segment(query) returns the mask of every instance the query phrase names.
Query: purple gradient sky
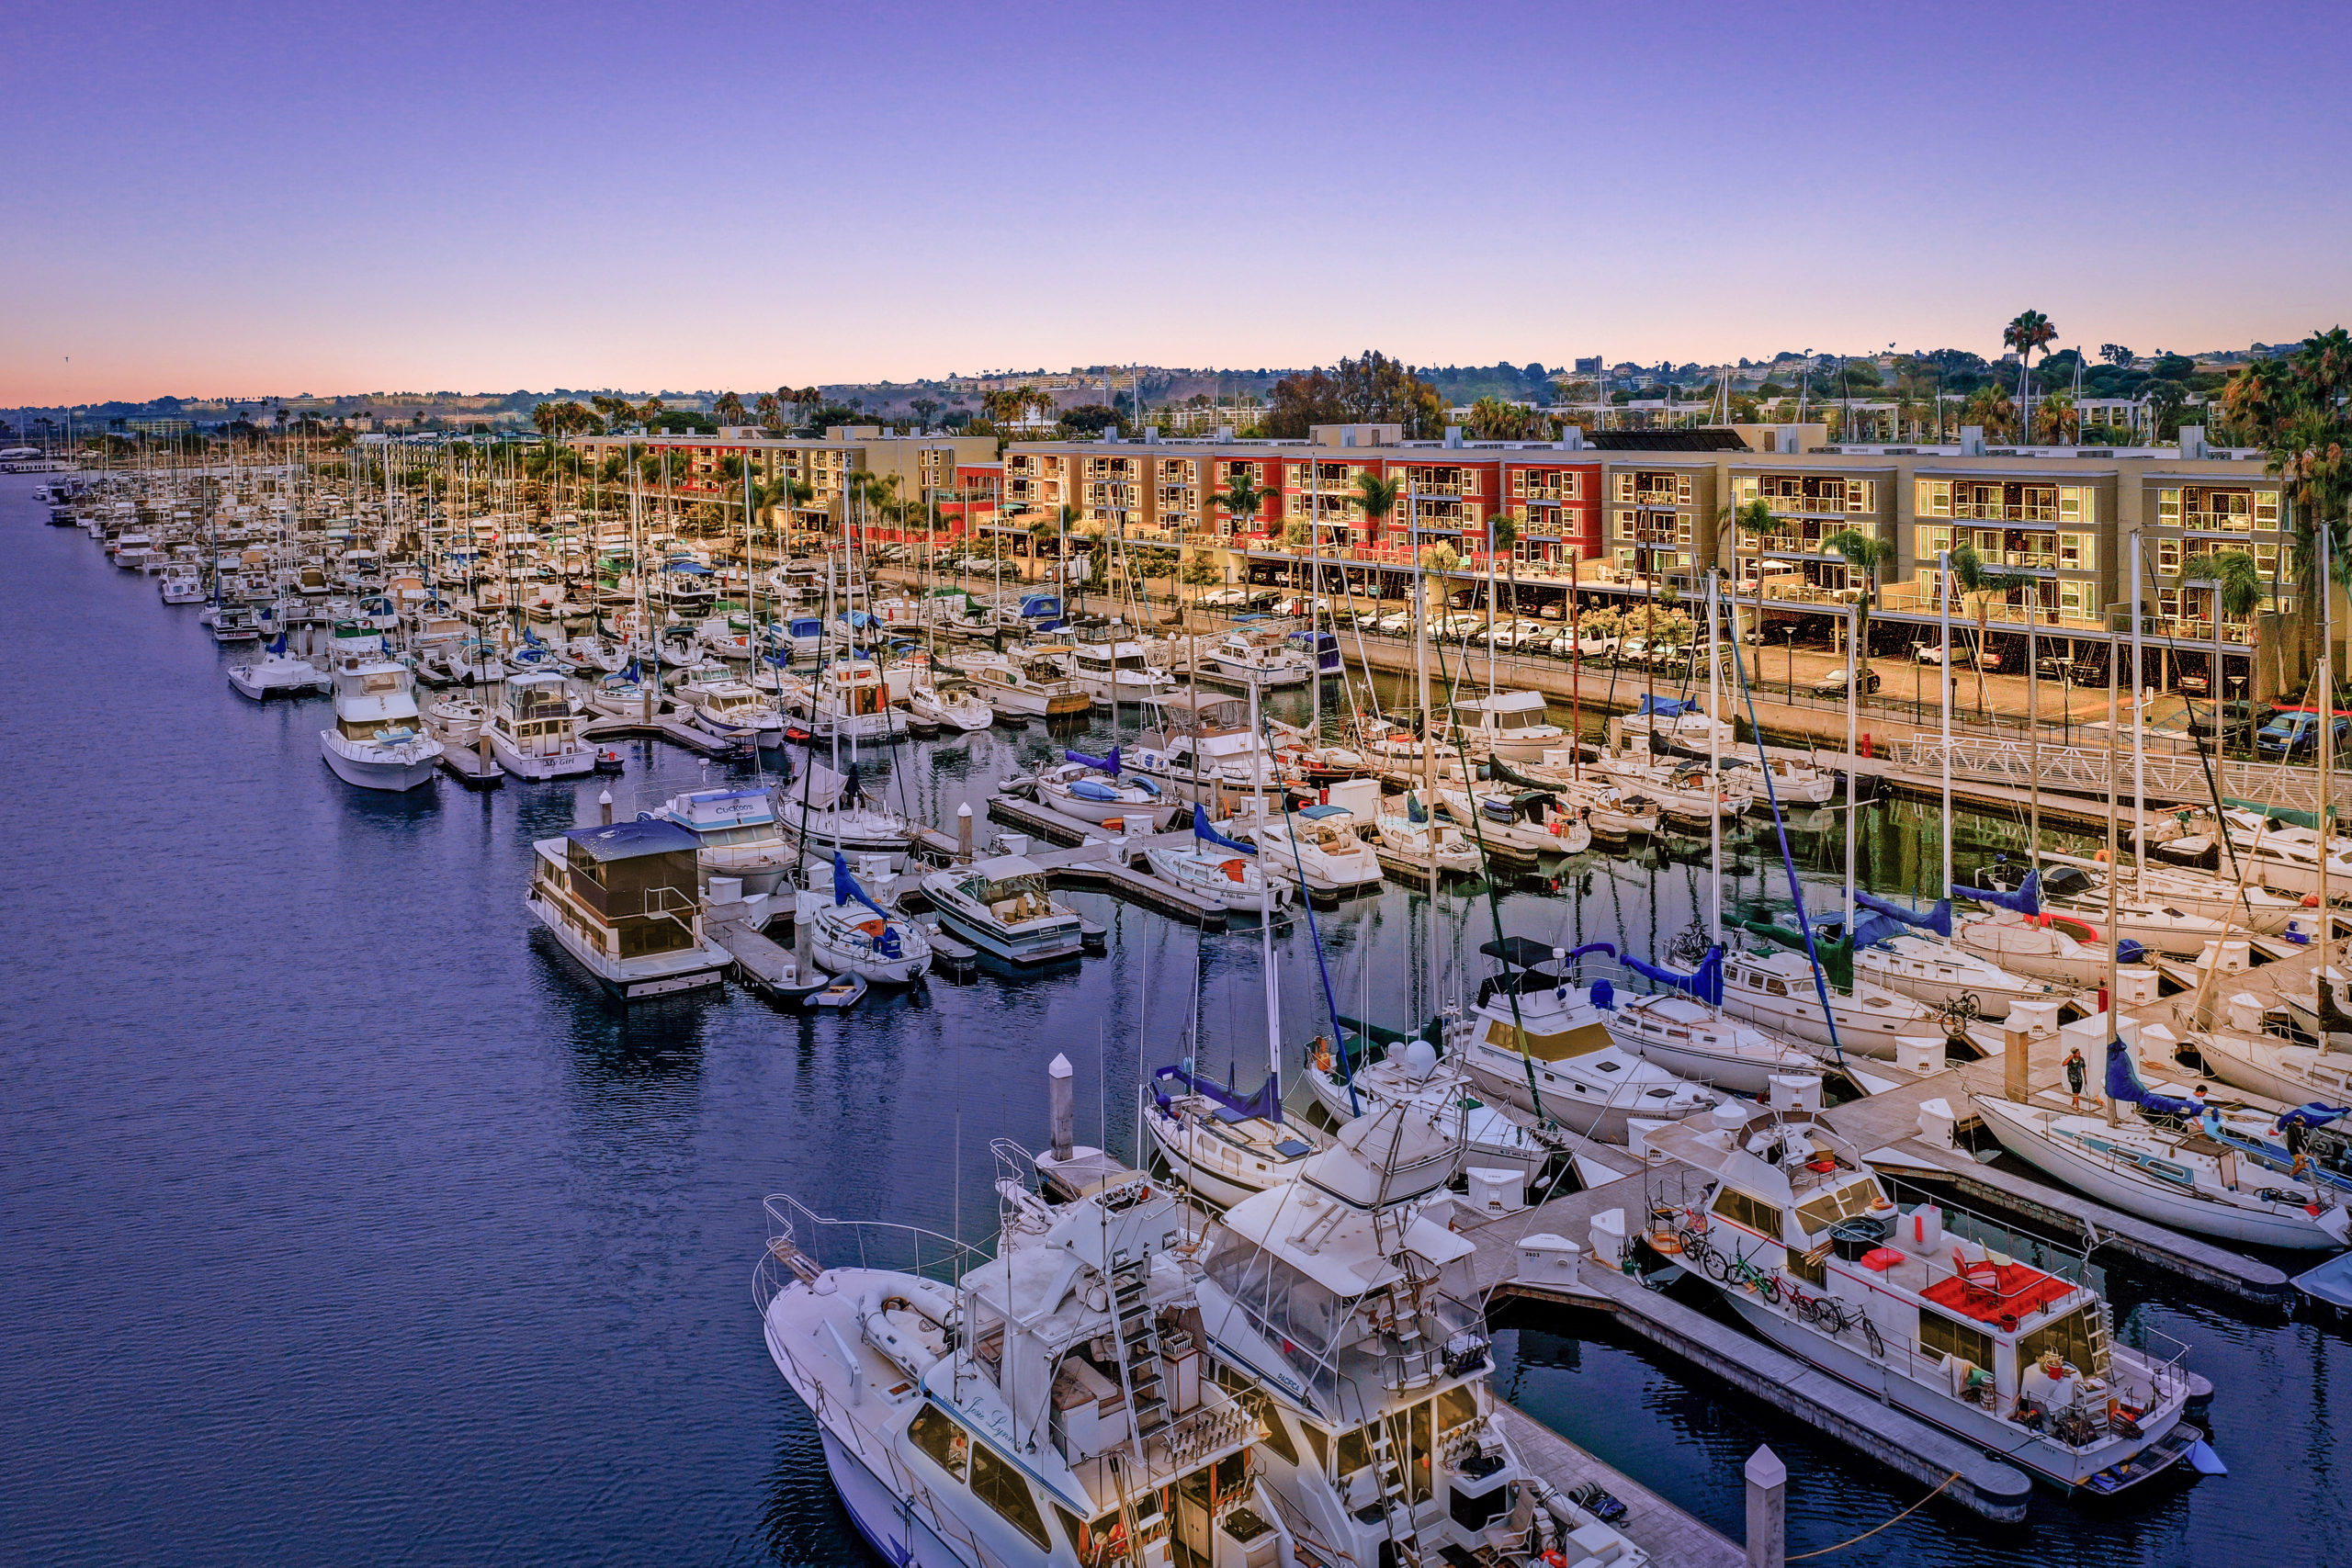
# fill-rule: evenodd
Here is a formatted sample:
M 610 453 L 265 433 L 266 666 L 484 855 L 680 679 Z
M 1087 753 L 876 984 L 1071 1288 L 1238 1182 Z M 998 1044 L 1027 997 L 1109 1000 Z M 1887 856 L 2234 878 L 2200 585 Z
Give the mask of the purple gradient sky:
M 0 118 L 8 220 L 0 229 L 0 404 L 193 394 L 588 386 L 728 388 L 1125 360 L 1248 367 L 1326 362 L 1366 346 L 1442 364 L 1957 345 L 1996 354 L 1999 323 L 2029 305 L 2050 313 L 2066 343 L 2195 349 L 2298 337 L 2344 312 L 2347 11 L 2340 6 L 27 6 L 11 14 Z

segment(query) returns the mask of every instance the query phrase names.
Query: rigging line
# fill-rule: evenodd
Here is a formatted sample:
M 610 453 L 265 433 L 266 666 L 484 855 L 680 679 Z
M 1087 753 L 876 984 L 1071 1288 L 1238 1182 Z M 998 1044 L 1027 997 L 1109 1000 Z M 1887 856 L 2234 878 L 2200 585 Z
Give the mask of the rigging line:
M 1495 874 L 1484 837 L 1481 807 L 1475 792 L 1475 778 L 1459 726 L 1455 726 L 1456 750 L 1464 769 L 1463 789 L 1485 879 L 1488 908 L 1511 1010 L 1515 1041 L 1521 1053 L 1533 1112 L 1541 1120 L 1550 1120 L 1544 1111 L 1527 1041 L 1510 952 L 1500 924 L 1498 895 L 1496 890 Z M 1438 649 L 1439 673 L 1445 685 L 1447 713 L 1453 712 L 1456 688 L 1441 645 Z M 1436 743 L 1430 727 L 1433 716 L 1425 713 L 1422 716 L 1424 750 Z M 1430 820 L 1428 828 L 1435 842 L 1437 802 L 1429 803 Z M 1434 942 L 1437 901 L 1433 888 L 1430 899 L 1431 939 Z
M 1841 1068 L 1846 1066 L 1826 976 L 1816 948 L 1814 930 L 1805 904 L 1803 890 L 1791 855 L 1785 821 L 1778 798 L 1759 724 L 1757 719 L 1753 693 L 1747 680 L 1736 637 L 1732 648 L 1733 668 L 1741 700 L 1747 707 L 1777 838 L 1799 926 L 1833 1052 Z M 1847 788 L 1855 787 L 1849 772 Z
M 1285 829 L 1289 836 L 1290 848 L 1323 990 L 1343 1074 L 1348 1084 L 1351 1114 L 1362 1114 L 1345 1042 L 1345 1033 L 1337 1012 L 1336 999 L 1305 874 L 1299 839 L 1290 807 L 1290 789 L 1277 780 Z M 1272 749 L 1269 718 L 1261 713 L 1260 739 L 1271 754 Z M 1261 879 L 1269 874 L 1261 848 L 1260 869 Z M 1271 908 L 1261 916 L 1261 919 L 1271 919 Z

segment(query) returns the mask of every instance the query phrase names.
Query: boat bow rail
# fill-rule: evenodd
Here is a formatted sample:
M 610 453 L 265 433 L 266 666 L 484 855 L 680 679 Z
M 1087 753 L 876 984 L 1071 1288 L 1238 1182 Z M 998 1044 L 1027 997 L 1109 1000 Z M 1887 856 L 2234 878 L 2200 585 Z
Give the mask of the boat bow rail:
M 811 1283 L 829 1268 L 842 1267 L 897 1271 L 931 1280 L 953 1290 L 965 1274 L 993 1258 L 991 1250 L 915 1226 L 890 1222 L 846 1220 L 820 1215 L 789 1194 L 770 1194 L 762 1202 L 768 1223 L 768 1240 L 754 1275 L 754 1298 L 763 1315 L 776 1294 L 795 1281 Z

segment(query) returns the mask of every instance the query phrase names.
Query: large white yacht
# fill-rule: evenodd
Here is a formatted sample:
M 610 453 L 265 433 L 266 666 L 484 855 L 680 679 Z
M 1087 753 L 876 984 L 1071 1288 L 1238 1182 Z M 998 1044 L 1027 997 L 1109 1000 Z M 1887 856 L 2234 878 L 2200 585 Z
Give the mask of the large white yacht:
M 524 779 L 542 780 L 585 775 L 594 770 L 595 750 L 578 738 L 579 720 L 572 708 L 565 677 L 553 671 L 512 675 L 504 680 L 499 698 L 490 710 L 485 728 L 502 768 Z
M 1268 869 L 1301 878 L 1310 893 L 1340 896 L 1379 885 L 1383 872 L 1374 850 L 1356 837 L 1353 815 L 1342 807 L 1317 804 L 1284 816 L 1271 817 L 1246 829 L 1243 835 L 1261 848 Z
M 1566 732 L 1549 721 L 1544 695 L 1535 691 L 1510 691 L 1455 705 L 1454 719 L 1469 750 L 1475 754 L 1498 756 L 1509 761 L 1541 762 L 1546 750 L 1563 746 Z
M 1251 722 L 1246 697 L 1195 689 L 1147 703 L 1145 726 L 1129 766 L 1165 784 L 1177 799 L 1208 803 L 1213 808 L 1251 799 L 1276 800 L 1282 775 L 1277 756 Z
M 385 658 L 354 655 L 343 658 L 332 673 L 334 725 L 319 732 L 324 760 L 338 776 L 357 787 L 403 793 L 431 781 L 444 745 L 424 731 L 414 697 L 413 676 L 404 666 Z
M 246 697 L 261 702 L 278 695 L 299 695 L 325 692 L 329 687 L 328 677 L 305 660 L 288 654 L 286 636 L 281 633 L 268 644 L 260 660 L 229 667 L 226 675 L 232 688 Z
M 1528 1474 L 1494 1426 L 1487 1343 L 1466 1282 L 1438 1280 L 1442 1267 L 1460 1274 L 1471 1247 L 1436 1224 L 1389 1210 L 1336 1227 L 1324 1250 L 1272 1237 L 1314 1217 L 1316 1199 L 1268 1193 L 1267 1239 L 1216 1226 L 1203 1274 L 1192 1221 L 1174 1191 L 1072 1141 L 1067 1101 L 1057 1104 L 1054 1147 L 1033 1159 L 1001 1143 L 1001 1232 L 986 1250 L 899 1225 L 831 1220 L 782 1195 L 766 1201 L 770 1236 L 753 1286 L 770 1358 L 819 1424 L 829 1470 L 853 1520 L 885 1561 L 915 1568 L 1289 1568 L 1290 1564 L 1423 1561 L 1476 1545 L 1496 1568 L 1524 1568 L 1545 1552 L 1639 1568 L 1645 1555 Z M 1344 1414 L 1304 1397 L 1323 1364 L 1366 1397 Z M 1264 1351 L 1280 1370 L 1259 1376 L 1240 1358 Z M 1270 1302 L 1261 1283 L 1272 1269 L 1284 1294 Z M 1044 1192 L 1030 1190 L 1021 1165 L 1043 1175 Z
M 1006 962 L 1023 964 L 1047 963 L 1077 956 L 1083 947 L 1083 927 L 1077 912 L 1052 897 L 1043 867 L 1023 856 L 1004 855 L 978 860 L 969 865 L 932 872 L 922 879 L 922 888 L 944 927 L 957 937 Z
M 1126 706 L 1167 696 L 1181 688 L 1170 673 L 1150 662 L 1150 649 L 1142 642 L 1113 639 L 1101 642 L 1078 641 L 1071 647 L 1066 666 L 1073 682 L 1099 706 Z

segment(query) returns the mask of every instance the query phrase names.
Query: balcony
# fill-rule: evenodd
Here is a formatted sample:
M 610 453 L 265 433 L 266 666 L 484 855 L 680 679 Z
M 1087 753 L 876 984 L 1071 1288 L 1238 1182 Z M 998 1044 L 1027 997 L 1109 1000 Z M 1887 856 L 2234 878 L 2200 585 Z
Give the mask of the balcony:
M 2055 504 L 2017 504 L 1953 502 L 1948 515 L 1958 520 L 2016 523 L 2054 525 L 2061 520 Z M 2068 519 L 2064 520 L 2086 528 L 2095 526 L 2094 519 Z M 1939 511 L 1932 515 L 1939 518 L 1947 514 Z
M 2254 531 L 2257 521 L 2249 513 L 2196 511 L 2181 513 L 2177 525 L 2186 530 L 2206 532 L 2245 533 Z M 2261 525 L 2265 531 L 2277 532 L 2278 522 L 2273 518 L 2265 520 Z

